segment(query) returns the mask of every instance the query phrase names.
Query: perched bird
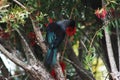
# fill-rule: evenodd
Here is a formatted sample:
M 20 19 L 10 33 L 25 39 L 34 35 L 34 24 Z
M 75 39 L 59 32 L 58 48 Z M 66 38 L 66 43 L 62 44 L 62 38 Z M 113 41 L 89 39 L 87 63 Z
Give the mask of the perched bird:
M 58 48 L 61 43 L 64 39 L 66 34 L 69 36 L 70 36 L 74 35 L 76 31 L 75 22 L 74 20 L 61 20 L 63 21 L 52 22 L 47 25 L 47 27 L 46 40 L 49 46 L 45 59 L 45 66 L 51 66 L 56 64 L 57 58 L 57 54 Z

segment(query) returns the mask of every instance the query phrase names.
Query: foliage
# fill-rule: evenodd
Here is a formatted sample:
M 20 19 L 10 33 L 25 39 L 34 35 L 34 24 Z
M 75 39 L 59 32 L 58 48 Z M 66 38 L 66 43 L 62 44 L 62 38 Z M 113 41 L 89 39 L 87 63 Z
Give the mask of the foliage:
M 45 24 L 48 24 L 48 19 L 51 18 L 55 21 L 61 20 L 64 19 L 71 19 L 69 18 L 75 19 L 76 23 L 77 29 L 76 33 L 73 39 L 69 38 L 71 41 L 72 45 L 76 46 L 74 50 L 76 50 L 77 57 L 86 69 L 92 72 L 93 60 L 95 60 L 95 58 L 101 55 L 101 49 L 102 49 L 100 43 L 101 39 L 103 39 L 104 35 L 103 33 L 102 20 L 107 17 L 108 21 L 109 19 L 108 29 L 111 33 L 112 35 L 112 29 L 118 27 L 119 27 L 120 21 L 119 16 L 120 18 L 120 15 L 118 15 L 120 12 L 120 8 L 118 7 L 120 2 L 119 0 L 103 0 L 106 1 L 106 4 L 103 8 L 102 6 L 97 8 L 96 10 L 91 7 L 92 6 L 97 6 L 96 4 L 92 5 L 92 3 L 88 2 L 84 3 L 84 1 L 82 0 L 18 0 L 29 10 L 24 9 L 20 6 L 14 2 L 9 2 L 11 3 L 9 7 L 10 8 L 0 9 L 5 11 L 0 12 L 0 21 L 1 25 L 3 23 L 7 25 L 4 25 L 6 26 L 0 25 L 0 29 L 4 30 L 5 31 L 3 32 L 4 33 L 0 32 L 0 37 L 1 39 L 1 34 L 6 34 L 4 32 L 5 32 L 8 32 L 10 37 L 12 37 L 13 38 L 9 38 L 11 43 L 13 43 L 11 47 L 13 48 L 21 48 L 19 49 L 19 53 L 20 51 L 23 57 L 26 54 L 22 54 L 24 47 L 21 46 L 21 42 L 15 40 L 19 39 L 18 38 L 18 33 L 17 35 L 15 29 L 20 29 L 22 33 L 22 35 L 28 40 L 26 41 L 31 43 L 30 44 L 35 44 L 35 46 L 33 45 L 32 46 L 30 45 L 32 48 L 34 50 L 37 44 L 37 43 L 36 39 L 31 40 L 28 38 L 28 34 L 34 31 L 31 25 L 30 16 L 32 13 L 33 15 L 35 11 L 36 12 L 38 13 L 34 15 L 36 19 L 35 21 L 38 23 L 40 23 L 35 27 L 39 27 L 39 28 L 41 31 L 44 38 L 45 40 L 45 36 L 46 30 Z M 75 70 L 75 68 L 69 63 L 67 63 L 66 71 L 67 69 L 67 71 L 66 75 L 72 80 L 77 73 Z M 102 54 L 103 52 L 104 54 L 104 50 L 102 50 Z M 66 54 L 65 57 L 68 57 Z M 41 51 L 38 52 L 41 53 Z M 21 47 L 23 48 L 22 50 Z M 64 48 L 63 46 L 62 49 Z M 13 37 L 14 35 L 14 39 Z

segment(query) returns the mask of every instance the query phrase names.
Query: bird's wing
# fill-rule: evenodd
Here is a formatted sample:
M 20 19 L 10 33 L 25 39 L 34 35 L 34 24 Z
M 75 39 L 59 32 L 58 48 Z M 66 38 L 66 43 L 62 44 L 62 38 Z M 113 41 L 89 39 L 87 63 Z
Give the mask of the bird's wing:
M 53 43 L 55 48 L 57 48 L 61 43 L 64 39 L 65 35 L 65 33 L 62 33 L 58 36 L 56 36 L 55 41 Z
M 65 34 L 63 33 L 58 36 L 59 35 L 57 35 L 53 32 L 49 32 L 47 35 L 47 41 L 49 45 L 49 47 L 53 48 L 57 48 L 61 43 L 63 40 L 65 36 Z
M 57 48 L 64 38 L 65 36 L 65 31 L 61 28 L 62 27 L 55 23 L 51 23 L 53 24 L 49 24 L 47 28 L 47 32 L 46 39 L 49 45 L 49 47 L 51 47 L 54 48 L 52 47 Z

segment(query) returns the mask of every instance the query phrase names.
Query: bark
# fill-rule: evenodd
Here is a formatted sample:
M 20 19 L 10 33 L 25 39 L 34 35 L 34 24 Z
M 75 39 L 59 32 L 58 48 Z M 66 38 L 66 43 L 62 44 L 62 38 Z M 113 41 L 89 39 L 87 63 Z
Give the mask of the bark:
M 119 58 L 118 57 L 119 61 L 118 60 L 119 63 L 119 72 L 120 70 L 120 31 L 118 26 L 116 26 L 117 39 L 118 50 L 118 54 Z
M 117 66 L 115 62 L 114 56 L 113 53 L 114 55 L 112 47 L 111 42 L 110 36 L 107 30 L 106 31 L 106 26 L 104 29 L 106 42 L 107 49 L 109 62 L 110 62 L 111 72 L 112 73 L 110 73 L 113 79 L 114 80 L 120 80 L 120 72 L 118 72 Z
M 106 44 L 107 48 L 108 56 L 110 62 L 111 70 L 112 72 L 116 71 L 115 72 L 117 71 L 117 67 L 115 61 L 113 53 L 113 51 L 112 47 L 109 33 L 106 29 L 106 26 L 104 30 L 105 34 Z
M 2 74 L 5 78 L 7 78 L 11 75 L 6 67 L 3 62 L 1 58 L 0 59 L 0 70 Z M 10 80 L 12 80 L 11 78 Z M 0 54 L 1 54 L 1 53 L 0 52 Z
M 45 68 L 42 63 L 38 62 L 37 62 L 33 65 L 28 65 L 21 61 L 15 56 L 13 55 L 9 52 L 0 44 L 0 51 L 7 57 L 16 64 L 21 67 L 29 74 L 36 80 L 54 80 L 51 76 L 45 69 Z
M 34 17 L 31 17 L 30 16 L 31 20 L 35 34 L 36 34 L 36 38 L 37 38 L 39 44 L 38 44 L 41 48 L 43 52 L 43 53 L 47 53 L 47 48 L 44 42 L 44 40 L 42 36 L 41 31 L 40 32 L 39 27 L 35 26 L 39 23 L 38 22 L 34 23 L 33 18 L 34 20 Z
M 115 80 L 120 80 L 120 72 L 115 72 L 115 71 L 111 73 L 112 79 Z
M 16 29 L 16 30 L 21 38 L 24 44 L 23 43 L 25 54 L 27 58 L 28 63 L 32 65 L 36 62 L 36 59 L 34 55 L 27 42 L 18 29 Z
M 60 80 L 66 80 L 61 68 L 59 63 L 56 64 L 54 70 L 55 68 L 55 72 L 57 75 L 57 79 Z
M 0 51 L 7 57 L 16 64 L 23 68 L 27 70 L 26 65 L 27 67 L 27 65 L 18 59 L 17 58 L 16 56 L 12 55 L 12 53 L 8 52 L 0 43 Z
M 118 72 L 117 65 L 115 62 L 114 54 L 112 46 L 112 42 L 111 41 L 109 32 L 107 30 L 108 25 L 107 27 L 108 21 L 109 20 L 105 17 L 103 20 L 104 26 L 104 30 L 106 43 L 107 49 L 108 57 L 110 64 L 111 69 L 111 73 L 110 73 L 113 79 L 114 80 L 120 80 L 120 72 Z M 104 0 L 102 0 L 102 6 L 103 8 L 106 4 Z

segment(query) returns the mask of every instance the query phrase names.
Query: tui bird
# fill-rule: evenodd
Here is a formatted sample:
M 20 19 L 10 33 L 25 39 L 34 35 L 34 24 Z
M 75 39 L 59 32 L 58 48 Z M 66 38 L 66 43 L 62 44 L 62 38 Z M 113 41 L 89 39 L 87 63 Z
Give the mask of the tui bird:
M 64 39 L 66 34 L 69 36 L 75 35 L 73 34 L 76 32 L 75 21 L 73 20 L 63 20 L 61 21 L 53 22 L 48 24 L 47 27 L 46 40 L 49 46 L 45 59 L 45 66 L 52 66 L 56 64 L 57 58 L 57 51 L 59 46 Z

